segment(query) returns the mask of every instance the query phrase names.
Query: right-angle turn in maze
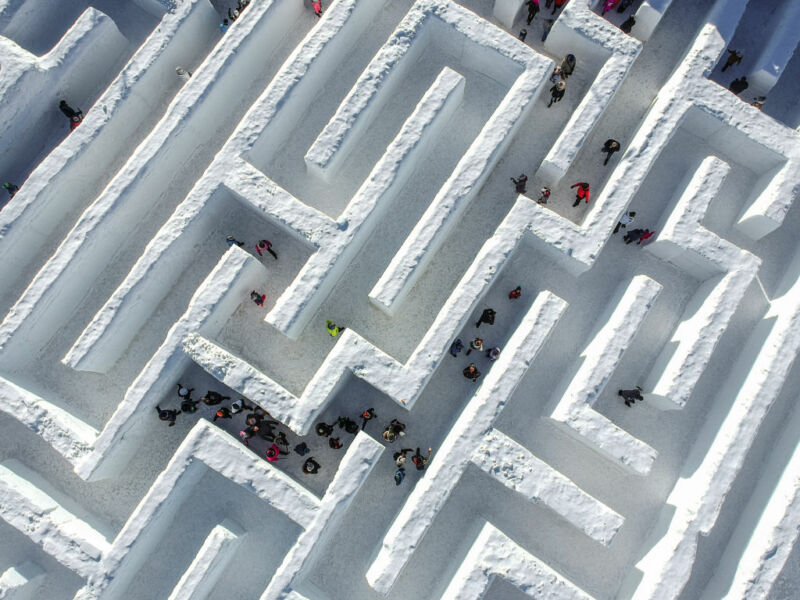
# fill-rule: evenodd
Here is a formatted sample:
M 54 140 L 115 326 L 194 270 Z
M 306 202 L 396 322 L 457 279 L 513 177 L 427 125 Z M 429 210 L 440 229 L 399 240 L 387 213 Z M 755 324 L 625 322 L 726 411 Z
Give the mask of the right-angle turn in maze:
M 800 1 L 782 0 L 0 0 L 0 535 L 0 598 L 64 600 L 522 600 L 796 600 L 800 595 L 800 366 L 800 53 Z

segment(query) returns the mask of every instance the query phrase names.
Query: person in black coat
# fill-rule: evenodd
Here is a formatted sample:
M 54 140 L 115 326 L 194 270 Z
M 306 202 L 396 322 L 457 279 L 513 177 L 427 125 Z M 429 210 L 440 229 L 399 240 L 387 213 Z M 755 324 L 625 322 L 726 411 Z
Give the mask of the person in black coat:
M 156 408 L 160 420 L 169 422 L 169 426 L 171 427 L 175 425 L 176 418 L 180 413 L 180 411 L 173 410 L 169 409 L 162 409 L 157 404 Z
M 607 139 L 601 151 L 608 154 L 607 155 L 603 164 L 606 165 L 613 154 L 621 149 L 620 143 L 616 140 L 612 139 Z
M 477 323 L 476 322 L 476 327 L 480 327 L 481 323 L 486 323 L 492 325 L 494 321 L 496 313 L 493 309 L 487 307 L 482 313 Z
M 746 76 L 743 76 L 734 80 L 729 86 L 729 90 L 733 92 L 735 95 L 739 95 L 743 91 L 749 87 Z
M 474 382 L 480 377 L 481 373 L 477 369 L 474 363 L 469 364 L 463 371 L 463 375 Z
M 563 98 L 565 93 L 566 83 L 562 80 L 555 83 L 550 89 L 551 97 L 550 101 L 547 106 L 550 107 L 553 103 L 558 102 Z
M 635 389 L 625 390 L 622 389 L 618 390 L 618 395 L 623 397 L 626 406 L 630 407 L 636 400 L 643 401 L 644 399 L 641 393 L 642 388 L 638 386 Z

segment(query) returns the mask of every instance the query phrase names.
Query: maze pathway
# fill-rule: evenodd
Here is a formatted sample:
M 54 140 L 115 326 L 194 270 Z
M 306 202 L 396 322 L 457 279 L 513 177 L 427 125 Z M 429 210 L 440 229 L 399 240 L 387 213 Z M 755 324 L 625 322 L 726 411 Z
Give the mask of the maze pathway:
M 233 0 L 83 0 L 58 11 L 50 0 L 0 0 L 0 180 L 12 183 L 0 209 L 0 598 L 377 600 L 515 598 L 655 600 L 793 598 L 800 594 L 798 527 L 800 294 L 800 123 L 796 6 L 776 0 L 636 0 L 609 7 L 597 0 L 542 5 L 529 24 L 525 0 L 333 0 L 319 14 L 304 0 L 252 0 L 236 14 Z M 197 399 L 217 391 L 224 401 L 180 411 L 182 385 Z M 58 109 L 62 98 L 83 109 L 84 119 L 73 130 Z M 270 421 L 251 437 L 244 417 L 263 410 Z M 289 441 L 273 461 L 271 428 Z M 569 53 L 576 59 L 573 73 L 554 73 Z M 602 145 L 613 137 L 622 149 L 606 159 Z M 549 103 L 558 80 L 566 85 L 564 99 Z M 744 75 L 751 84 L 736 94 L 728 86 Z M 730 49 L 743 52 L 742 62 L 726 66 Z M 387 435 L 393 418 L 405 425 L 401 435 Z M 579 182 L 591 184 L 587 198 L 574 195 Z M 225 413 L 240 398 L 248 409 Z

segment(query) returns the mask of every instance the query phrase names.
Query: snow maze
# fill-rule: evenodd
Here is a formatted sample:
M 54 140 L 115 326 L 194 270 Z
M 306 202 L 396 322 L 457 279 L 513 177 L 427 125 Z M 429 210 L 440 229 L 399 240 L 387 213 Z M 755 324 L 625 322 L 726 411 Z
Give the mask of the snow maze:
M 0 0 L 0 181 L 18 185 L 0 192 L 0 599 L 519 600 L 523 598 L 627 600 L 797 599 L 800 595 L 800 366 L 800 103 L 799 4 L 793 0 L 664 0 L 544 2 L 530 24 L 525 0 L 333 0 L 318 18 L 308 0 L 252 0 L 224 32 L 231 0 Z M 289 441 L 288 453 L 268 462 L 271 437 L 242 435 L 248 411 L 214 417 L 239 397 L 267 412 Z M 154 407 L 179 411 L 181 383 L 198 398 L 213 390 L 231 399 L 163 422 Z M 577 59 L 562 100 L 549 105 L 557 67 L 568 53 Z M 62 98 L 86 114 L 74 130 L 57 108 Z M 329 439 L 315 430 L 344 416 L 357 422 L 355 434 L 335 425 Z M 617 392 L 638 386 L 644 398 L 628 407 Z M 402 437 L 381 435 L 394 418 L 407 425 Z M 425 469 L 414 468 L 411 453 L 433 449 Z M 604 165 L 603 143 L 612 137 L 622 146 Z M 400 484 L 395 453 L 411 447 Z M 591 196 L 576 203 L 577 182 L 589 182 Z M 727 86 L 744 75 L 750 87 L 735 95 Z M 646 228 L 656 233 L 638 243 L 626 234 Z M 302 470 L 309 456 L 321 466 L 315 475 Z M 493 323 L 478 321 L 487 307 L 497 311 Z M 463 371 L 472 362 L 481 374 L 474 382 Z M 632 210 L 636 218 L 622 230 L 617 222 Z M 509 180 L 527 174 L 524 193 Z M 326 320 L 347 328 L 332 337 Z M 726 67 L 732 49 L 744 58 Z M 478 336 L 485 346 L 466 354 Z

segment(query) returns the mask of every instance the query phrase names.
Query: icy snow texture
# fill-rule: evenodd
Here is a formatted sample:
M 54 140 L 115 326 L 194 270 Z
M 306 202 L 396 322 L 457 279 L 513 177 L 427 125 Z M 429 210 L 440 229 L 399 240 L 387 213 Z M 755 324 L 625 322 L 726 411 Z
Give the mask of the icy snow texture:
M 800 303 L 798 112 L 796 2 L 646 0 L 632 4 L 638 22 L 629 36 L 616 27 L 631 13 L 601 15 L 601 1 L 572 0 L 554 15 L 543 5 L 524 43 L 516 39 L 528 11 L 519 0 L 340 0 L 324 5 L 322 19 L 297 0 L 254 0 L 224 34 L 218 27 L 229 7 L 215 0 L 88 0 L 57 11 L 49 0 L 0 0 L 0 178 L 22 186 L 0 212 L 0 540 L 0 598 L 103 598 L 466 599 L 513 597 L 580 599 L 797 598 L 799 448 L 797 399 Z M 212 389 L 266 409 L 290 439 L 289 454 L 267 463 L 265 439 L 240 441 L 244 413 L 212 421 L 217 406 L 178 415 L 174 428 L 158 420 L 154 407 L 178 409 L 177 382 L 193 387 L 195 399 Z M 369 406 L 379 415 L 354 436 L 335 428 L 345 447 L 334 451 L 313 427 L 343 415 L 355 419 Z M 547 108 L 550 70 L 569 52 L 578 58 L 563 101 Z M 396 450 L 433 454 L 424 471 L 406 461 L 404 482 L 394 485 Z M 87 113 L 73 132 L 55 106 L 62 97 Z M 379 435 L 393 417 L 406 424 L 405 435 L 391 444 Z M 316 476 L 301 473 L 300 441 L 322 466 Z M 657 233 L 642 245 L 621 243 L 623 234 L 639 226 Z M 645 400 L 626 408 L 616 392 L 639 384 Z M 591 201 L 572 207 L 576 181 L 591 182 Z M 623 144 L 605 167 L 599 149 L 609 136 Z M 746 52 L 743 64 L 720 70 L 735 43 Z M 745 73 L 752 86 L 737 97 L 724 88 Z M 516 195 L 508 177 L 528 174 L 528 191 Z M 255 241 L 267 238 L 278 256 L 256 254 Z M 636 220 L 614 235 L 620 215 L 634 209 Z M 324 328 L 328 318 L 347 328 L 332 339 Z M 498 311 L 494 324 L 476 323 L 487 306 Z M 474 383 L 461 374 L 471 361 L 482 374 Z M 534 202 L 543 184 L 553 189 L 547 205 Z M 465 355 L 470 341 L 480 335 L 486 349 Z M 540 40 L 544 18 L 556 18 L 546 42 Z M 769 92 L 763 113 L 748 103 Z M 267 297 L 262 308 L 249 299 L 253 289 Z M 228 248 L 227 234 L 246 243 Z M 450 356 L 455 338 L 466 348 Z

